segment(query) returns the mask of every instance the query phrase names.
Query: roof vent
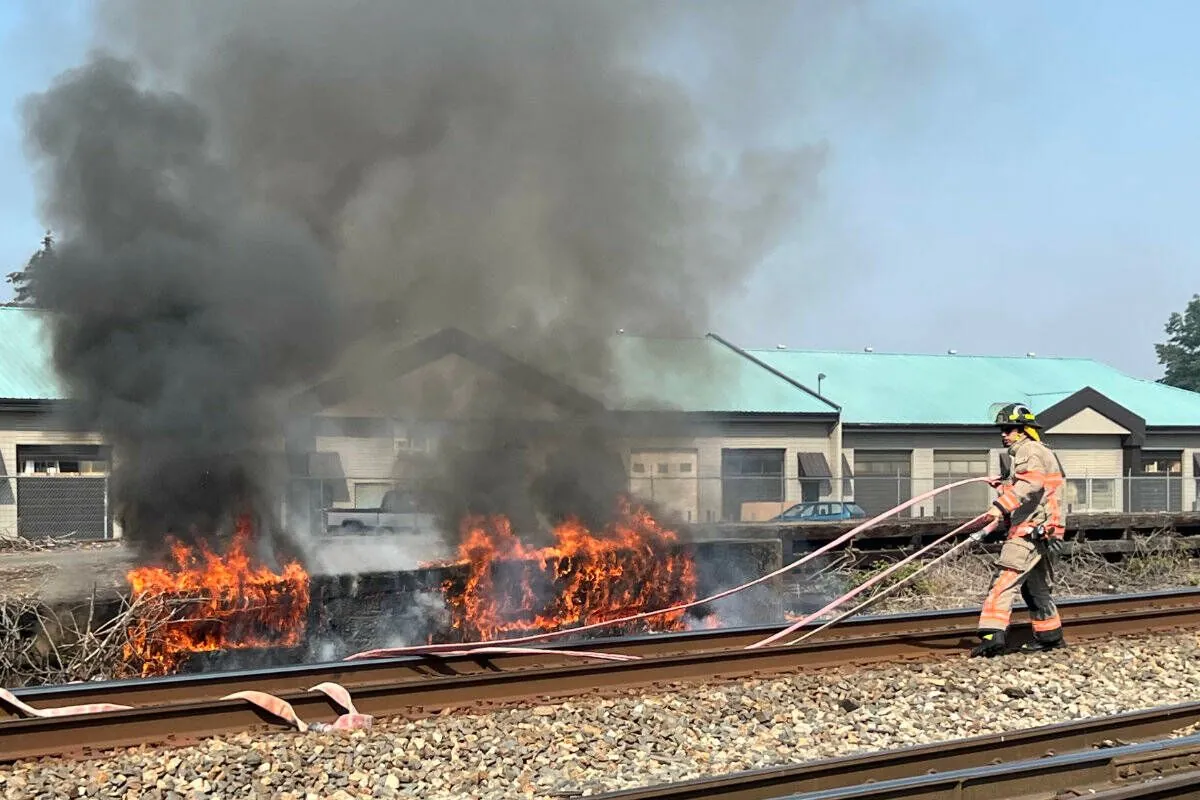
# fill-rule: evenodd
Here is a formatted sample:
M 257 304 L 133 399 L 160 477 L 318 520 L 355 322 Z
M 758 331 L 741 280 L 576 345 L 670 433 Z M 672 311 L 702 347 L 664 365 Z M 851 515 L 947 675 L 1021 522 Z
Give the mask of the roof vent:
M 1036 357 L 1036 353 L 1031 351 L 1026 353 L 1026 357 L 1031 358 L 1032 358 Z
M 783 344 L 777 344 L 776 347 L 777 350 L 784 350 L 788 349 L 787 345 Z
M 620 328 L 616 331 L 618 335 L 622 335 L 626 332 L 624 328 Z
M 947 352 L 948 355 L 953 355 L 957 354 L 958 351 L 955 349 L 948 349 Z
M 869 353 L 874 352 L 873 347 L 867 346 L 868 347 L 864 347 L 864 352 L 865 352 Z

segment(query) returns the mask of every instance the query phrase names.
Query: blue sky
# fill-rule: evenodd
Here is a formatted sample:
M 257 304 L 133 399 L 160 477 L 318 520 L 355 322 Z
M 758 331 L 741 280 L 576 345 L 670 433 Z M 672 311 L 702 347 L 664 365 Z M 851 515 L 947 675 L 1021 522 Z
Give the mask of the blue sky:
M 776 124 L 761 136 L 780 144 L 826 141 L 832 157 L 820 180 L 822 196 L 737 298 L 722 304 L 715 328 L 744 345 L 888 351 L 1063 355 L 1097 358 L 1143 378 L 1161 375 L 1153 350 L 1168 316 L 1200 289 L 1200 226 L 1196 212 L 1200 176 L 1200 49 L 1191 41 L 1200 25 L 1200 4 L 1192 2 L 1041 2 L 979 3 L 972 0 L 895 0 L 874 6 L 876 19 L 899 26 L 915 25 L 913 47 L 871 50 L 871 33 L 802 67 L 785 53 L 766 65 Z M 16 102 L 82 58 L 88 42 L 81 1 L 6 0 L 1 6 L 0 163 L 6 190 L 0 197 L 0 273 L 22 265 L 41 235 L 30 173 L 22 152 Z M 864 51 L 887 78 L 858 68 Z

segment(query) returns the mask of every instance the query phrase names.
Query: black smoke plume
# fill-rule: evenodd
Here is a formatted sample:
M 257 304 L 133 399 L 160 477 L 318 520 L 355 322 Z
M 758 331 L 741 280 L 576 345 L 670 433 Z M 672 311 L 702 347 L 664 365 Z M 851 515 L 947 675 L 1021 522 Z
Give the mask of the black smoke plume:
M 46 211 L 61 237 L 49 265 L 35 272 L 33 290 L 39 304 L 52 312 L 55 363 L 77 403 L 78 422 L 107 435 L 115 449 L 114 495 L 118 518 L 134 543 L 155 551 L 167 532 L 183 537 L 218 534 L 233 514 L 260 511 L 274 426 L 270 400 L 272 392 L 318 372 L 335 351 L 337 327 L 330 302 L 333 260 L 304 227 L 278 211 L 245 201 L 225 169 L 211 158 L 208 126 L 203 111 L 181 96 L 141 89 L 133 65 L 100 56 L 86 66 L 65 74 L 48 92 L 28 99 L 28 133 L 49 196 Z
M 330 2 L 323 0 L 100 0 L 97 42 L 133 62 L 161 93 L 135 89 L 133 68 L 111 60 L 96 61 L 36 102 L 30 132 L 46 164 L 47 208 L 64 234 L 63 268 L 40 289 L 49 304 L 73 315 L 57 330 L 57 361 L 101 429 L 132 445 L 124 496 L 155 512 L 145 531 L 213 513 L 254 476 L 248 458 L 278 431 L 262 400 L 284 385 L 310 382 L 333 359 L 364 402 L 379 402 L 389 349 L 452 325 L 484 338 L 595 396 L 614 394 L 609 338 L 618 327 L 649 336 L 704 334 L 715 306 L 731 300 L 757 264 L 815 196 L 828 148 L 822 142 L 790 149 L 766 147 L 779 97 L 752 87 L 767 51 L 791 47 L 777 32 L 798 29 L 814 70 L 861 5 L 843 2 L 690 4 L 565 0 Z M 480 386 L 467 406 L 478 424 L 456 434 L 424 484 L 451 523 L 462 510 L 508 511 L 523 519 L 611 507 L 619 427 L 573 419 L 540 428 L 544 447 L 524 448 L 521 401 L 503 402 Z M 653 64 L 681 40 L 704 42 L 702 65 L 714 78 L 692 91 Z M 895 65 L 871 63 L 887 32 L 879 32 L 854 62 L 854 75 L 892 74 Z M 396 398 L 379 414 L 410 415 L 409 400 Z M 799 100 L 827 81 L 794 81 Z M 713 107 L 723 110 L 720 131 L 704 124 Z M 432 375 L 424 401 L 441 391 Z

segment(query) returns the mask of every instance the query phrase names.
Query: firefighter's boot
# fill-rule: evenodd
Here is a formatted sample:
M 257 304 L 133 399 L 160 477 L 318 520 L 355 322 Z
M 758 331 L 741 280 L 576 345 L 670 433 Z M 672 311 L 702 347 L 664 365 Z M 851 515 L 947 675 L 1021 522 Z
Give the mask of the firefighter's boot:
M 988 657 L 998 655 L 1006 651 L 1006 642 L 1005 631 L 1000 631 L 985 631 L 980 633 L 981 643 L 974 648 L 970 653 L 970 657 Z
M 1024 643 L 1018 648 L 1018 652 L 1025 653 L 1033 653 L 1044 652 L 1059 649 L 1063 649 L 1067 647 L 1067 643 L 1061 634 L 1061 629 L 1057 636 L 1049 637 L 1037 637 L 1031 642 Z

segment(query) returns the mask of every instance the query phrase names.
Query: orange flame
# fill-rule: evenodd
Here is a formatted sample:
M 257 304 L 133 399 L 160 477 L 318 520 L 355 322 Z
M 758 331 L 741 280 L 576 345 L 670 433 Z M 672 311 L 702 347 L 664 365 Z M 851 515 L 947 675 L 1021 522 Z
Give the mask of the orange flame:
M 530 549 L 514 535 L 509 520 L 502 515 L 464 519 L 457 563 L 468 565 L 466 581 L 452 579 L 442 583 L 453 626 L 471 638 L 492 639 L 502 634 L 541 631 L 603 621 L 670 606 L 695 599 L 697 585 L 694 559 L 680 548 L 676 532 L 663 528 L 646 510 L 621 499 L 619 519 L 595 535 L 577 520 L 570 520 L 554 528 L 555 545 Z M 647 620 L 650 628 L 658 630 L 683 630 L 685 612 L 680 611 Z M 604 631 L 611 634 L 623 632 L 615 628 Z
M 243 517 L 237 520 L 235 534 L 224 556 L 216 554 L 203 542 L 197 550 L 177 541 L 170 540 L 174 568 L 142 567 L 126 573 L 135 598 L 144 597 L 163 601 L 150 606 L 153 611 L 130 627 L 125 654 L 126 660 L 141 664 L 142 676 L 170 674 L 193 653 L 259 647 L 285 647 L 299 645 L 305 632 L 310 595 L 308 574 L 298 562 L 288 563 L 279 575 L 262 566 L 253 566 L 246 550 L 254 533 L 249 518 Z

